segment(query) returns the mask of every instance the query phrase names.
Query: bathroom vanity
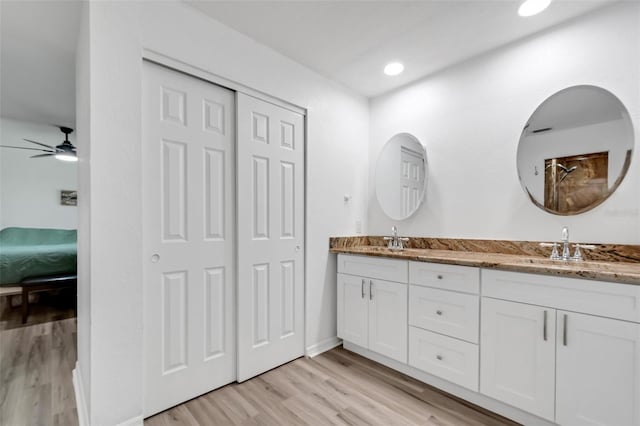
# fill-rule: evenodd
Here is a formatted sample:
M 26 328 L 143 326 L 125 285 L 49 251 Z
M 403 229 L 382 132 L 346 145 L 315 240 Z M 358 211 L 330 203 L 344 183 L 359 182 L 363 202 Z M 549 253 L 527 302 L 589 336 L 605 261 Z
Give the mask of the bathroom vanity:
M 339 245 L 332 243 L 331 252 L 337 253 L 337 316 L 338 336 L 344 340 L 344 347 L 467 400 L 525 424 L 598 425 L 639 425 L 640 420 L 640 264 L 631 262 L 573 262 L 551 261 L 543 257 L 498 253 L 408 248 L 402 251 L 392 251 L 383 246 Z

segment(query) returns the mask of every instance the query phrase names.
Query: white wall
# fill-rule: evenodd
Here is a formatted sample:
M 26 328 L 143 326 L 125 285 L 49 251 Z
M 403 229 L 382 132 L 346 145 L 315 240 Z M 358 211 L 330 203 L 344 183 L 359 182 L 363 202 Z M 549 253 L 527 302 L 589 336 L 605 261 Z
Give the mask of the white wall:
M 332 235 L 354 234 L 357 219 L 365 225 L 367 184 L 368 114 L 367 100 L 182 4 L 173 2 L 90 2 L 88 6 L 89 38 L 88 56 L 90 83 L 87 90 L 90 104 L 89 116 L 78 116 L 78 127 L 90 132 L 90 167 L 80 168 L 80 179 L 91 179 L 90 216 L 86 222 L 81 222 L 81 234 L 89 231 L 91 255 L 78 267 L 90 275 L 90 336 L 90 362 L 80 356 L 79 369 L 90 394 L 90 424 L 111 425 L 139 416 L 142 411 L 142 284 L 141 263 L 147 256 L 141 252 L 140 162 L 142 49 L 147 48 L 303 107 L 307 109 L 307 190 L 306 291 L 307 309 L 306 327 L 307 347 L 336 337 L 335 259 L 328 254 L 328 238 Z M 354 196 L 348 204 L 342 200 L 346 192 Z M 87 343 L 79 341 L 80 348 Z
M 411 132 L 426 145 L 429 169 L 426 203 L 411 219 L 397 223 L 400 233 L 419 236 L 527 240 L 558 240 L 562 225 L 570 226 L 572 240 L 637 244 L 640 239 L 640 198 L 637 193 L 640 182 L 640 38 L 640 5 L 636 2 L 623 2 L 597 11 L 454 67 L 371 101 L 370 134 L 370 182 L 374 182 L 375 161 L 386 140 L 398 132 Z M 590 84 L 603 87 L 617 96 L 628 109 L 635 128 L 636 146 L 628 175 L 617 190 L 605 203 L 586 213 L 571 217 L 554 216 L 535 207 L 527 198 L 518 181 L 516 165 L 517 146 L 522 127 L 539 104 L 552 94 L 566 87 L 579 84 Z M 387 235 L 394 222 L 385 217 L 376 201 L 373 183 L 369 190 L 368 233 Z
M 0 148 L 0 229 L 14 226 L 23 227 L 77 229 L 77 207 L 60 205 L 60 190 L 77 190 L 77 164 L 60 161 L 53 158 L 29 158 L 33 155 L 42 154 L 38 151 Z M 23 141 L 25 138 L 56 146 L 64 140 L 64 134 L 54 125 L 39 124 L 0 117 L 0 145 L 22 146 L 35 148 L 39 146 Z M 75 135 L 71 134 L 70 141 L 75 144 Z
M 84 401 L 79 401 L 76 394 L 76 404 L 80 408 L 79 415 L 84 416 L 81 405 L 84 404 L 86 410 L 90 410 L 91 396 L 91 285 L 91 214 L 92 210 L 90 184 L 91 186 L 90 163 L 90 74 L 89 9 L 88 2 L 83 2 L 76 52 L 76 67 L 75 71 L 76 79 L 76 123 L 78 167 L 78 174 L 80 178 L 78 184 L 78 250 L 77 321 L 77 365 L 82 367 L 73 371 L 76 375 L 74 382 L 76 386 L 84 392 Z M 87 422 L 87 418 L 81 418 L 79 422 Z

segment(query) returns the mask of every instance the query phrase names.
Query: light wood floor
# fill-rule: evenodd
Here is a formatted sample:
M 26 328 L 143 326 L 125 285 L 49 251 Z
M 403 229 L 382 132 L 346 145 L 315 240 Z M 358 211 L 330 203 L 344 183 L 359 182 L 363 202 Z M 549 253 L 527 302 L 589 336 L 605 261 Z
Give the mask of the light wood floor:
M 145 422 L 145 426 L 252 425 L 424 425 L 437 426 L 460 425 L 516 425 L 509 420 L 439 391 L 425 384 L 338 347 L 312 359 L 301 358 L 241 384 L 231 384 L 149 418 Z
M 0 425 L 7 426 L 46 425 L 74 426 L 78 424 L 71 372 L 74 367 L 76 358 L 76 321 L 74 317 L 73 302 L 63 295 L 56 297 L 48 297 L 42 294 L 38 303 L 32 305 L 27 324 L 21 324 L 21 312 L 19 307 L 11 308 L 6 298 L 0 298 Z
M 311 359 L 301 358 L 241 384 L 231 384 L 147 419 L 146 426 L 273 425 L 423 425 L 437 426 L 460 425 L 515 425 L 510 421 L 345 350 L 338 348 Z M 78 422 L 71 373 L 76 361 L 76 323 L 71 306 L 52 306 L 46 300 L 33 306 L 28 324 L 22 326 L 19 308 L 9 308 L 5 301 L 0 302 L 0 426 L 43 425 L 76 426 Z

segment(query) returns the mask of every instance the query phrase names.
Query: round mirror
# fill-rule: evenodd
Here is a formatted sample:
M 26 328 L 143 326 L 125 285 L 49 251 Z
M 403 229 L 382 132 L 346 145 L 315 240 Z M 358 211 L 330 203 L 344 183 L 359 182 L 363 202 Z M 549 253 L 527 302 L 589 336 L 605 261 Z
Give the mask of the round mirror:
M 581 85 L 565 89 L 551 96 L 537 108 L 525 126 L 520 138 L 517 155 L 518 173 L 522 187 L 534 204 L 548 212 L 559 215 L 575 215 L 589 210 L 600 204 L 614 192 L 623 179 L 629 167 L 634 143 L 633 128 L 628 112 L 619 99 L 608 91 L 595 86 Z
M 407 133 L 401 133 L 394 136 L 387 142 L 379 156 L 376 167 L 376 195 L 379 203 L 385 213 L 394 220 L 402 220 L 411 216 L 420 206 L 424 198 L 426 183 L 427 162 L 425 149 L 418 139 Z

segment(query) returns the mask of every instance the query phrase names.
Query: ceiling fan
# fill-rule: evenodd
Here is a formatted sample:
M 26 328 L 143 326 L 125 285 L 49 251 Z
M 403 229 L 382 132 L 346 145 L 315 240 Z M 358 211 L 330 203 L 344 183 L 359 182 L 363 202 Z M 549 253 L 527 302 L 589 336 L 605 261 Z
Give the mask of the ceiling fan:
M 49 145 L 39 142 L 27 139 L 23 139 L 26 141 L 43 147 L 45 148 L 37 148 L 13 146 L 0 145 L 0 147 L 15 148 L 20 149 L 41 151 L 45 153 L 31 156 L 30 158 L 37 158 L 53 156 L 59 160 L 71 162 L 77 161 L 76 148 L 68 139 L 69 134 L 73 132 L 73 129 L 66 127 L 60 127 L 60 129 L 65 135 L 65 140 L 60 145 L 54 146 Z

